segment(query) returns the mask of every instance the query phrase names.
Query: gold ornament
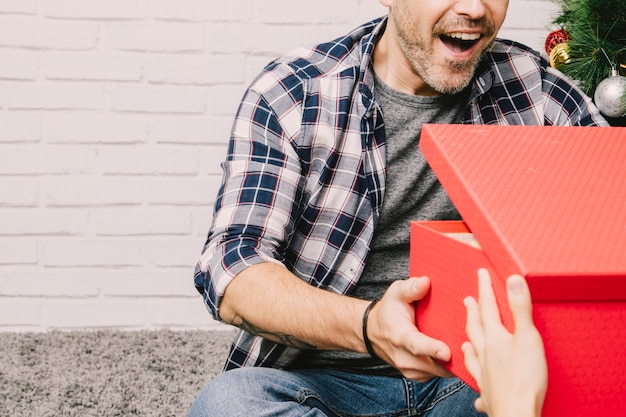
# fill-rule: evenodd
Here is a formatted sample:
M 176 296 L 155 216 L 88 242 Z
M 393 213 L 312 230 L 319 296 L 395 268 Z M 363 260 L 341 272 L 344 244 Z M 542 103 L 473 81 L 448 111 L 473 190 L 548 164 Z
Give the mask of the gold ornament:
M 567 43 L 559 43 L 553 47 L 550 53 L 550 64 L 553 68 L 558 69 L 564 65 L 568 64 L 570 62 L 571 58 L 569 53 L 570 51 L 569 47 Z

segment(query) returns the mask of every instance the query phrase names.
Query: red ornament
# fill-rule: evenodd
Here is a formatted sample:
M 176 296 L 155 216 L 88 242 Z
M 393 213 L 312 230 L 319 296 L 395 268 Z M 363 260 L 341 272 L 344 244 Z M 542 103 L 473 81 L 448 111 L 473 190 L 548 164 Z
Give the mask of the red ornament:
M 545 44 L 545 50 L 549 56 L 554 46 L 560 43 L 566 43 L 569 39 L 569 35 L 567 31 L 563 29 L 559 29 L 550 33 L 547 37 Z

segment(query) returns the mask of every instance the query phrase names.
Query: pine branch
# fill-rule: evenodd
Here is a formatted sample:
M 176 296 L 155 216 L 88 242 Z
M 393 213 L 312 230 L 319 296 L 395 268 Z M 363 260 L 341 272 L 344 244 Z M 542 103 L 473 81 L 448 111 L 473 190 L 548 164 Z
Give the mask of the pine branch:
M 561 5 L 562 13 L 553 21 L 567 31 L 570 37 L 568 43 L 571 60 L 559 69 L 571 78 L 577 80 L 585 93 L 591 96 L 600 82 L 611 74 L 611 70 L 622 64 L 626 64 L 626 1 L 622 0 L 558 0 Z

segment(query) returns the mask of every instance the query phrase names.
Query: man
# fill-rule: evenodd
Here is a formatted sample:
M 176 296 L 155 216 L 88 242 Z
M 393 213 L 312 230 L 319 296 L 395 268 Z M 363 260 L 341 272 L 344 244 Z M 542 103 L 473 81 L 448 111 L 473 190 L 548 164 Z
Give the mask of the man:
M 588 98 L 537 55 L 519 44 L 494 40 L 508 9 L 507 0 L 380 0 L 389 10 L 389 16 L 366 24 L 342 38 L 307 50 L 298 50 L 269 64 L 245 94 L 234 124 L 212 226 L 194 280 L 214 318 L 240 327 L 222 374 L 205 386 L 190 409 L 190 415 L 238 416 L 243 415 L 429 415 L 434 416 L 473 415 L 476 393 L 444 370 L 438 362 L 450 359 L 449 346 L 416 330 L 413 302 L 423 297 L 430 286 L 427 278 L 407 278 L 409 249 L 408 220 L 459 219 L 459 215 L 417 148 L 422 123 L 607 125 Z

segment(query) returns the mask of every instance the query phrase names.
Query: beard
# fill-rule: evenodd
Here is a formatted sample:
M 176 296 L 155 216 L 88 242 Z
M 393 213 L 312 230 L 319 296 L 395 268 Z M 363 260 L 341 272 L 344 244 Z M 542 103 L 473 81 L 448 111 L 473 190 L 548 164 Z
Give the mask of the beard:
M 479 53 L 465 60 L 452 60 L 448 59 L 440 66 L 435 65 L 436 53 L 433 49 L 431 39 L 437 38 L 444 34 L 453 32 L 455 28 L 462 27 L 466 28 L 470 27 L 474 28 L 479 27 L 483 29 L 484 36 L 493 37 L 495 30 L 494 26 L 485 19 L 470 21 L 461 19 L 453 22 L 440 22 L 433 29 L 432 38 L 424 39 L 415 28 L 414 24 L 406 19 L 407 13 L 401 12 L 394 14 L 394 21 L 399 38 L 400 45 L 412 68 L 422 79 L 428 85 L 441 94 L 456 94 L 464 90 L 471 82 L 478 66 L 487 49 L 493 44 L 494 40 Z

